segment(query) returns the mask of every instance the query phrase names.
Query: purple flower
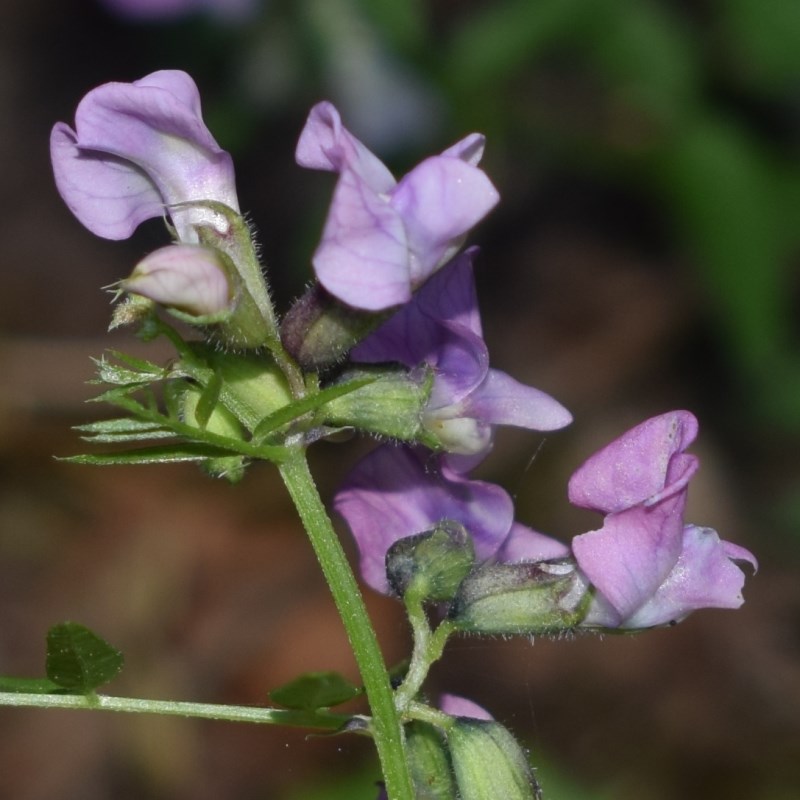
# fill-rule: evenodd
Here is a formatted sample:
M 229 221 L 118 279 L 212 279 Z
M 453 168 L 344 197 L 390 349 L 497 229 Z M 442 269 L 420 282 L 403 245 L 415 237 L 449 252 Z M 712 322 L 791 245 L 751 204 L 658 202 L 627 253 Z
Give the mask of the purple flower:
M 477 558 L 483 560 L 492 556 L 506 539 L 513 522 L 513 502 L 502 488 L 482 481 L 470 480 L 450 469 L 442 459 L 423 450 L 383 445 L 374 450 L 358 462 L 335 497 L 334 506 L 346 521 L 357 543 L 360 555 L 360 569 L 365 582 L 379 592 L 388 593 L 385 559 L 389 547 L 401 538 L 432 529 L 443 520 L 459 521 L 472 535 Z
M 301 166 L 340 173 L 320 245 L 312 259 L 319 282 L 333 295 L 354 308 L 376 311 L 409 301 L 413 292 L 457 251 L 465 234 L 489 212 L 499 199 L 497 191 L 477 165 L 483 153 L 484 137 L 472 134 L 437 156 L 426 159 L 397 183 L 383 163 L 343 127 L 337 109 L 326 101 L 313 107 L 297 145 L 296 160 Z
M 562 405 L 540 390 L 521 384 L 503 372 L 490 368 L 488 350 L 483 339 L 472 268 L 473 248 L 459 255 L 425 284 L 410 301 L 351 353 L 352 361 L 372 363 L 397 361 L 409 368 L 428 367 L 433 370 L 434 378 L 431 395 L 424 413 L 423 425 L 448 452 L 469 456 L 483 455 L 491 445 L 492 425 L 503 424 L 544 431 L 558 429 L 570 423 L 572 417 Z
M 685 525 L 683 517 L 689 480 L 699 466 L 697 458 L 684 452 L 697 435 L 697 419 L 688 411 L 675 411 L 650 419 L 634 428 L 588 459 L 573 475 L 568 486 L 571 503 L 606 514 L 602 528 L 574 537 L 571 549 L 580 568 L 597 590 L 583 625 L 613 628 L 643 628 L 679 620 L 697 608 L 708 607 L 738 608 L 741 604 L 744 575 L 734 561 L 747 561 L 756 569 L 756 559 L 745 549 L 720 540 L 714 530 Z
M 63 199 L 81 223 L 94 233 L 108 239 L 127 239 L 141 222 L 169 212 L 180 242 L 197 243 L 196 225 L 211 225 L 226 232 L 227 221 L 202 203 L 212 201 L 238 211 L 232 161 L 228 153 L 220 148 L 202 121 L 198 89 L 189 75 L 180 71 L 159 71 L 133 83 L 107 83 L 89 92 L 77 107 L 75 130 L 63 123 L 56 123 L 51 134 L 51 156 L 57 187 Z

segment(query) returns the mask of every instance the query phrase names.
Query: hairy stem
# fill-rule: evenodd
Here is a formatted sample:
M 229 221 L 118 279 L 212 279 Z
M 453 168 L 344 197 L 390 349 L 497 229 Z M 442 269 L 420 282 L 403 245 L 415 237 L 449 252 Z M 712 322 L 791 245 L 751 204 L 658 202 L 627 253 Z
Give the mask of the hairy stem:
M 14 692 L 0 692 L 0 704 L 5 706 L 94 710 L 179 716 L 227 721 L 245 722 L 327 730 L 338 730 L 351 719 L 351 715 L 334 713 L 322 710 L 316 711 L 305 711 L 178 701 L 166 701 L 103 695 L 33 694 Z
M 373 719 L 372 729 L 382 768 L 389 800 L 415 800 L 406 760 L 403 733 L 400 718 L 397 712 L 387 670 L 358 585 L 309 471 L 304 451 L 298 450 L 278 466 L 282 477 L 298 510 L 329 586 L 347 634 L 364 683 Z

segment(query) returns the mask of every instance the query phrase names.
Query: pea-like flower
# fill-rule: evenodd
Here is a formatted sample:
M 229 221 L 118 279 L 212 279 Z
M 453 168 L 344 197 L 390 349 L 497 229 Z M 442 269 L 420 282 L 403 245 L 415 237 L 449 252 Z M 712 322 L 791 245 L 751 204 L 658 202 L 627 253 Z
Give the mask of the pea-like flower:
M 423 425 L 445 451 L 474 458 L 484 454 L 490 449 L 493 425 L 509 425 L 542 431 L 558 430 L 571 422 L 572 416 L 560 403 L 542 391 L 520 383 L 502 371 L 490 368 L 488 349 L 483 339 L 471 261 L 476 251 L 472 248 L 457 256 L 426 283 L 410 301 L 351 353 L 352 361 L 369 363 L 398 362 L 411 369 L 430 368 L 434 376 L 431 394 L 423 415 Z
M 675 411 L 644 421 L 592 456 L 573 474 L 568 487 L 572 504 L 606 514 L 602 528 L 574 537 L 571 547 L 578 565 L 597 591 L 583 624 L 597 627 L 643 628 L 678 621 L 692 611 L 704 607 L 738 608 L 742 603 L 743 571 L 733 562 L 747 562 L 757 569 L 756 557 L 742 547 L 721 540 L 714 530 L 685 524 L 684 511 L 689 480 L 698 468 L 698 459 L 684 451 L 696 438 L 698 427 L 696 418 L 689 411 Z
M 456 253 L 466 233 L 494 207 L 500 195 L 477 165 L 483 153 L 484 137 L 478 134 L 469 135 L 439 155 L 425 159 L 397 183 L 385 165 L 343 126 L 338 112 L 332 104 L 324 101 L 313 108 L 297 145 L 296 160 L 303 167 L 338 172 L 339 176 L 320 245 L 312 258 L 318 280 L 334 297 L 355 308 L 376 312 L 409 301 L 413 292 Z
M 577 564 L 583 587 L 594 586 L 579 625 L 592 628 L 640 629 L 674 622 L 701 608 L 738 608 L 743 602 L 741 593 L 745 578 L 738 563 L 747 562 L 756 570 L 756 559 L 746 548 L 721 540 L 714 530 L 684 523 L 687 484 L 699 465 L 696 457 L 685 452 L 697 434 L 697 420 L 687 411 L 675 411 L 648 420 L 631 430 L 588 459 L 570 480 L 569 497 L 574 504 L 606 513 L 603 528 L 573 537 L 571 547 L 514 521 L 511 499 L 499 486 L 469 479 L 452 469 L 444 456 L 423 456 L 422 451 L 382 445 L 357 464 L 334 502 L 355 536 L 361 556 L 361 571 L 368 585 L 386 593 L 385 558 L 389 547 L 398 540 L 430 529 L 448 518 L 460 522 L 473 537 L 477 561 L 505 564 L 548 562 Z M 570 612 L 582 604 L 570 595 Z
M 368 454 L 352 469 L 334 501 L 334 506 L 346 521 L 357 543 L 360 555 L 360 571 L 366 583 L 379 592 L 390 593 L 386 576 L 386 555 L 391 545 L 402 538 L 434 528 L 445 519 L 462 523 L 473 538 L 476 556 L 481 561 L 491 557 L 505 540 L 513 523 L 513 501 L 501 487 L 482 481 L 468 479 L 448 467 L 440 457 L 423 450 L 383 444 Z
M 77 107 L 74 130 L 60 121 L 51 132 L 51 158 L 57 186 L 64 201 L 83 225 L 101 237 L 117 240 L 129 237 L 140 223 L 168 212 L 181 242 L 195 243 L 199 240 L 194 226 L 209 225 L 225 232 L 228 226 L 226 218 L 206 204 L 217 203 L 239 212 L 231 156 L 220 148 L 202 120 L 199 93 L 191 77 L 182 71 L 167 70 L 155 72 L 133 83 L 106 83 L 89 92 Z

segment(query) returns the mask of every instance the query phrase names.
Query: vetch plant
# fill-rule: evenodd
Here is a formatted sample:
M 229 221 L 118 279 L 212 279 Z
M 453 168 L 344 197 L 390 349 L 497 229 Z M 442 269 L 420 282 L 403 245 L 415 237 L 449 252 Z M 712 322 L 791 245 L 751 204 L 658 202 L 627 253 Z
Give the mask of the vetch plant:
M 310 673 L 269 692 L 275 707 L 259 708 L 131 699 L 96 693 L 122 666 L 122 654 L 78 624 L 57 625 L 48 636 L 47 679 L 0 678 L 3 704 L 166 713 L 367 734 L 375 741 L 385 783 L 380 795 L 395 800 L 420 797 L 488 800 L 542 797 L 527 756 L 510 731 L 474 702 L 448 695 L 432 704 L 424 691 L 429 670 L 453 635 L 530 635 L 599 630 L 637 631 L 678 622 L 693 611 L 709 607 L 736 608 L 742 603 L 743 563 L 757 568 L 753 554 L 684 519 L 687 491 L 700 462 L 687 451 L 698 433 L 697 419 L 687 411 L 671 411 L 641 423 L 589 458 L 569 480 L 568 500 L 603 516 L 597 528 L 562 542 L 519 523 L 507 491 L 470 474 L 491 450 L 496 425 L 551 432 L 570 424 L 572 416 L 556 399 L 492 367 L 482 330 L 473 275 L 477 249 L 461 249 L 466 234 L 496 205 L 498 193 L 478 165 L 485 141 L 474 133 L 395 180 L 381 162 L 345 128 L 334 106 L 324 102 L 312 109 L 296 150 L 299 165 L 339 173 L 330 209 L 313 262 L 317 280 L 279 323 L 251 236 L 238 206 L 232 161 L 204 125 L 197 86 L 185 72 L 161 71 L 130 84 L 110 83 L 90 91 L 77 108 L 75 128 L 59 122 L 52 131 L 51 152 L 57 188 L 77 219 L 96 235 L 123 240 L 147 219 L 163 217 L 172 242 L 144 257 L 115 289 L 120 297 L 111 326 L 132 324 L 146 341 L 165 336 L 176 351 L 166 366 L 112 351 L 97 362 L 101 399 L 118 409 L 118 416 L 79 427 L 84 438 L 110 449 L 72 458 L 75 463 L 99 465 L 196 462 L 212 476 L 240 481 L 253 461 L 270 461 L 278 469 L 313 547 L 353 648 L 364 686 L 355 686 L 333 673 Z M 373 590 L 397 597 L 404 605 L 413 635 L 411 656 L 399 674 L 385 665 L 361 593 L 305 459 L 308 447 L 343 430 L 378 436 L 382 441 L 355 465 L 331 502 L 357 541 L 361 579 Z M 365 693 L 367 715 L 330 710 Z

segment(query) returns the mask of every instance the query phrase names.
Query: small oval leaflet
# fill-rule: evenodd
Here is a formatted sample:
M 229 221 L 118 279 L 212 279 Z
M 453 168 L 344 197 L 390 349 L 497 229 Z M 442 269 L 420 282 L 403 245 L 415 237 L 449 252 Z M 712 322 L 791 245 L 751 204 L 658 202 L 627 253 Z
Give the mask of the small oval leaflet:
M 73 622 L 65 622 L 52 627 L 47 635 L 46 674 L 49 679 L 63 689 L 76 693 L 89 694 L 97 688 L 113 679 L 122 669 L 124 659 L 121 653 L 96 634 L 84 626 Z
M 302 710 L 313 711 L 339 705 L 358 696 L 363 693 L 363 689 L 356 687 L 339 674 L 335 672 L 313 672 L 304 674 L 284 685 L 273 690 L 269 694 L 272 701 L 288 708 Z

